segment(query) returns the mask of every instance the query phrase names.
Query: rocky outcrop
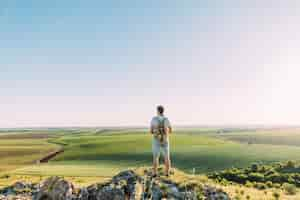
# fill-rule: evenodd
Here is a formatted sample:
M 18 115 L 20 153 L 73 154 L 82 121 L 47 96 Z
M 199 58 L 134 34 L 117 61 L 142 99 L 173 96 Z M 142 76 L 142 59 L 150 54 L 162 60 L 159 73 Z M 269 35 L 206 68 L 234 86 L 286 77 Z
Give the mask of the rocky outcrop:
M 87 191 L 88 197 L 89 198 L 85 200 L 124 200 L 122 199 L 131 200 L 142 199 L 143 186 L 142 183 L 142 178 L 135 174 L 135 172 L 128 170 L 129 171 L 124 171 L 113 177 L 111 181 L 107 183 L 103 184 L 97 184 L 89 186 L 86 190 L 84 188 L 83 191 Z
M 0 190 L 0 200 L 31 200 L 34 195 L 38 192 L 39 188 L 37 184 L 33 184 L 24 182 L 16 182 L 15 184 L 9 187 Z
M 79 188 L 75 190 L 73 184 L 59 177 L 50 177 L 40 184 L 31 184 L 20 182 L 18 182 L 12 186 L 0 191 L 0 200 L 8 200 L 12 199 L 27 200 L 31 199 L 36 200 L 149 200 L 159 200 L 163 199 L 182 200 L 195 200 L 199 199 L 216 200 L 222 199 L 224 200 L 229 199 L 228 195 L 223 191 L 210 186 L 196 183 L 189 183 L 180 185 L 165 177 L 152 178 L 152 175 L 147 174 L 140 176 L 131 170 L 127 170 L 120 173 L 112 178 L 109 182 L 91 185 L 85 188 Z
M 42 183 L 38 192 L 34 197 L 33 199 L 38 200 L 69 200 L 76 199 L 74 193 L 74 188 L 73 184 L 61 178 L 57 177 L 51 177 Z

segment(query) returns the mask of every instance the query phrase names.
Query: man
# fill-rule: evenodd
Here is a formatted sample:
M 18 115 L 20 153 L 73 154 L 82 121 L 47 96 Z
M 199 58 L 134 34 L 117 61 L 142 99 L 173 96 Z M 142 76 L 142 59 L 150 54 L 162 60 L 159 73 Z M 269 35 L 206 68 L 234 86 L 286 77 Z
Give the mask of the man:
M 172 132 L 172 128 L 170 123 L 167 117 L 164 116 L 164 107 L 160 105 L 161 106 L 157 106 L 157 116 L 153 117 L 151 121 L 150 133 L 153 135 L 152 143 L 153 161 L 153 177 L 157 176 L 157 168 L 159 164 L 159 161 L 160 151 L 162 151 L 164 156 L 165 166 L 165 175 L 168 176 L 170 171 L 171 165 L 169 147 L 169 136 Z

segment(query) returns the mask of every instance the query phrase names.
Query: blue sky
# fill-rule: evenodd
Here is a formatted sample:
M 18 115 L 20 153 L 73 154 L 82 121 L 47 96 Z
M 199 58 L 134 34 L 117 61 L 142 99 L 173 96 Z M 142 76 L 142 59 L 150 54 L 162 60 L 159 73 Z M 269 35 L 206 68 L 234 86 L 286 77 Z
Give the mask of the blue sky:
M 0 2 L 0 110 L 1 114 L 0 127 L 47 126 L 92 126 L 147 125 L 158 103 L 166 106 L 168 117 L 177 125 L 214 124 L 299 124 L 299 104 L 300 96 L 297 91 L 300 84 L 298 79 L 300 59 L 298 53 L 300 49 L 299 26 L 300 16 L 298 10 L 300 6 L 296 0 L 281 1 L 277 0 L 248 1 L 198 1 L 194 0 L 182 1 L 177 0 L 169 1 L 95 1 L 72 0 L 58 1 L 38 1 L 5 0 Z

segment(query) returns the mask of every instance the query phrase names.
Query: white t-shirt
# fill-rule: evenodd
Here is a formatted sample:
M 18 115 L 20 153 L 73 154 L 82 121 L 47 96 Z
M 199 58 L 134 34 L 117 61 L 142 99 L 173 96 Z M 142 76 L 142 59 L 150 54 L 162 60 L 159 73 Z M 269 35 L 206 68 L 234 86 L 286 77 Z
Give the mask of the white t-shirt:
M 170 122 L 167 117 L 161 116 L 156 116 L 152 118 L 151 123 L 151 127 L 153 131 L 154 132 L 158 131 L 159 127 L 159 122 L 161 122 L 164 118 L 164 127 L 172 128 L 171 127 L 171 126 Z

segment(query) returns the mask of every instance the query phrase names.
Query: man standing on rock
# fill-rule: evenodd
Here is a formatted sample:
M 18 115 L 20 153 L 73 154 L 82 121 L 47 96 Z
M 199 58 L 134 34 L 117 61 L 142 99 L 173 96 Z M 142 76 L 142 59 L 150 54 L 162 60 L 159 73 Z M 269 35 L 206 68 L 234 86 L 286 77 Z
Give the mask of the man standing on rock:
M 164 116 L 164 107 L 160 105 L 161 106 L 157 106 L 157 116 L 153 117 L 151 121 L 150 132 L 153 136 L 152 142 L 153 162 L 153 177 L 157 176 L 157 168 L 159 164 L 159 161 L 160 151 L 162 151 L 164 156 L 165 166 L 165 175 L 168 176 L 170 171 L 171 165 L 170 157 L 169 144 L 169 136 L 172 132 L 172 128 L 170 123 L 167 117 Z

